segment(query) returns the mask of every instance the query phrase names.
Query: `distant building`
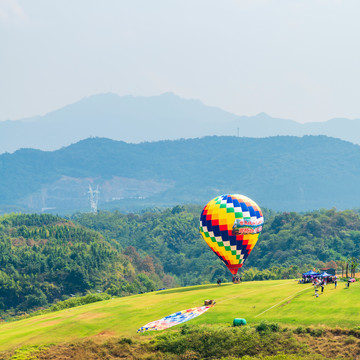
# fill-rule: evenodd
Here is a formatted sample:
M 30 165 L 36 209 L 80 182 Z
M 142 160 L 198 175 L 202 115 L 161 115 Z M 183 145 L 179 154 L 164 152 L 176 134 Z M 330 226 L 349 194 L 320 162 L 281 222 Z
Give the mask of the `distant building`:
M 336 274 L 336 269 L 334 268 L 321 268 L 320 271 L 323 272 L 327 272 L 327 273 L 332 275 L 335 276 Z

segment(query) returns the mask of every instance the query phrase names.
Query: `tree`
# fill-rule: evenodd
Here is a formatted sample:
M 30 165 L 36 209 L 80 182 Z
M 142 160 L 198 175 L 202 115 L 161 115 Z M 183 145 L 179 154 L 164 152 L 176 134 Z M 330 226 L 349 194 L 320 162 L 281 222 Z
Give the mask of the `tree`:
M 337 261 L 338 266 L 341 267 L 342 275 L 343 278 L 344 276 L 344 270 L 346 266 L 346 261 L 340 260 L 341 261 Z
M 326 263 L 326 267 L 330 268 L 334 268 L 336 270 L 338 265 L 337 264 L 335 261 L 331 260 L 330 261 Z
M 354 277 L 355 277 L 356 269 L 359 265 L 359 259 L 353 256 L 348 259 L 348 265 L 350 268 L 351 276 Z

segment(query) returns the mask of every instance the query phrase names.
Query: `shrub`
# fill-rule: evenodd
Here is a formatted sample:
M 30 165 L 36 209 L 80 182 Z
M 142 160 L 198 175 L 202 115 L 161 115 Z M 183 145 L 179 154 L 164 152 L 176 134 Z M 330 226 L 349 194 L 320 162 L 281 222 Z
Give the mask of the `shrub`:
M 307 332 L 306 330 L 308 330 L 302 326 L 300 326 L 298 327 L 294 330 L 294 333 L 299 334 L 303 334 Z
M 52 306 L 51 305 L 50 311 L 56 311 L 65 309 L 79 306 L 91 303 L 105 300 L 109 300 L 111 297 L 110 295 L 106 293 L 94 294 L 91 293 L 81 297 L 75 297 L 67 299 L 68 300 L 61 301 Z
M 118 343 L 121 344 L 126 344 L 124 343 L 131 345 L 133 344 L 133 340 L 130 338 L 122 337 L 124 338 L 119 339 Z
M 310 332 L 310 335 L 314 337 L 319 337 L 323 336 L 324 332 L 324 329 L 318 328 L 314 329 L 313 328 Z
M 360 327 L 355 327 L 357 328 L 350 329 L 348 332 L 349 335 L 352 335 L 357 338 L 360 338 Z
M 348 345 L 356 343 L 356 338 L 354 336 L 350 335 L 347 339 L 346 338 L 344 342 L 347 346 Z
M 324 329 L 320 328 L 316 328 L 308 327 L 307 329 L 306 327 L 306 332 L 309 334 L 313 337 L 319 337 L 323 336 L 324 332 L 325 332 Z
M 258 325 L 256 327 L 256 331 L 261 333 L 274 332 L 279 332 L 280 330 L 280 325 L 279 327 L 278 323 L 268 323 L 267 321 L 263 321 Z

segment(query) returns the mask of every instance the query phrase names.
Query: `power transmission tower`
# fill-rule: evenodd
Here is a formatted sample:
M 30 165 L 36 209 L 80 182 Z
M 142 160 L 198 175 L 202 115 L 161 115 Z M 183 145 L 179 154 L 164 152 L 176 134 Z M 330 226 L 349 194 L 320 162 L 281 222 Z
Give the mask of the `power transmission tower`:
M 93 190 L 90 184 L 89 187 L 89 192 L 88 190 L 90 202 L 91 213 L 97 213 L 97 207 L 99 199 L 99 195 L 100 193 L 98 185 L 96 189 L 97 190 Z

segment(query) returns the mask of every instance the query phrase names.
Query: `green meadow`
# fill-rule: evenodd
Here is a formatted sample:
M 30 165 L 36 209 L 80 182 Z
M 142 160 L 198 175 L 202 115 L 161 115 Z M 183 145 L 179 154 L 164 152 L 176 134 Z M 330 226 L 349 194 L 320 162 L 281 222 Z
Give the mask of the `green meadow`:
M 345 283 L 340 282 L 336 290 L 332 284 L 326 286 L 323 294 L 316 298 L 312 286 L 307 284 L 299 284 L 294 280 L 275 280 L 273 281 L 247 282 L 239 284 L 205 285 L 173 289 L 108 300 L 38 316 L 18 321 L 0 324 L 0 352 L 26 345 L 37 345 L 62 342 L 90 336 L 115 336 L 138 337 L 142 335 L 136 333 L 137 329 L 149 322 L 159 319 L 174 312 L 197 306 L 203 305 L 205 299 L 216 299 L 216 305 L 204 314 L 192 320 L 192 324 L 227 324 L 231 325 L 234 318 L 245 318 L 250 325 L 266 320 L 286 325 L 306 325 L 352 328 L 360 325 L 360 283 L 352 283 L 349 289 L 345 289 Z

